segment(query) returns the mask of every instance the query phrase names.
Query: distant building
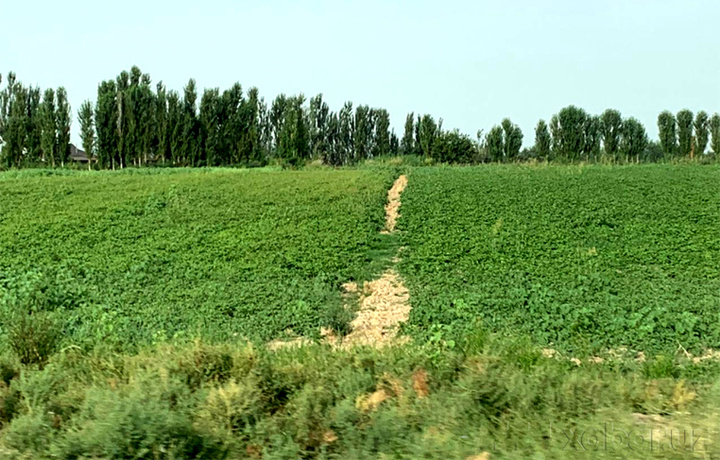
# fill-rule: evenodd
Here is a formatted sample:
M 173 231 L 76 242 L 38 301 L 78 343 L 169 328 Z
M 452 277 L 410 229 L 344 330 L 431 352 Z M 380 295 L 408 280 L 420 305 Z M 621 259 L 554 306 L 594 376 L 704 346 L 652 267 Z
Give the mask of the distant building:
M 86 163 L 89 161 L 85 151 L 81 150 L 71 143 L 70 146 L 70 153 L 69 157 L 71 161 L 76 162 L 82 163 Z M 94 155 L 92 159 L 93 162 L 97 161 L 97 159 Z

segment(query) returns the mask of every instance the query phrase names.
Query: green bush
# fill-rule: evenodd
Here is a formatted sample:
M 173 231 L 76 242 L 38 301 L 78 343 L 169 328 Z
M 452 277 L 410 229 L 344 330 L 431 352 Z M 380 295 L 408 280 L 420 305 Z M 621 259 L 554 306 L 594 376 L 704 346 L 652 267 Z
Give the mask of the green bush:
M 115 390 L 104 388 L 89 388 L 83 406 L 71 422 L 72 429 L 67 431 L 53 446 L 53 454 L 60 458 L 80 458 L 84 457 L 114 459 L 139 459 L 146 458 L 163 459 L 186 458 L 224 458 L 224 452 L 216 440 L 205 437 L 194 428 L 190 410 L 193 406 L 194 398 L 179 382 L 165 380 L 160 376 L 132 382 L 126 387 Z
M 45 312 L 18 316 L 13 323 L 9 325 L 8 338 L 8 342 L 10 347 L 17 356 L 21 363 L 26 364 L 36 364 L 42 366 L 46 363 L 50 356 L 57 350 L 60 340 L 60 332 L 54 321 Z

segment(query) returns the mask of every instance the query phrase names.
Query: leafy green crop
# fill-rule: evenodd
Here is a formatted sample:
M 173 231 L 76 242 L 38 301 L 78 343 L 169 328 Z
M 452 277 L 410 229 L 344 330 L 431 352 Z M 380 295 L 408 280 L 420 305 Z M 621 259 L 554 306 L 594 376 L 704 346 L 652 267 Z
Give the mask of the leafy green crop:
M 413 171 L 403 198 L 400 223 L 405 250 L 400 268 L 409 287 L 412 310 L 408 330 L 423 336 L 436 324 L 448 325 L 458 334 L 472 327 L 478 319 L 492 331 L 531 337 L 535 342 L 579 354 L 617 347 L 648 351 L 676 351 L 679 346 L 697 351 L 705 347 L 720 347 L 720 171 L 718 167 L 656 165 L 625 167 L 539 167 L 499 166 L 464 168 L 424 168 Z
M 378 233 L 384 222 L 383 203 L 393 178 L 389 171 L 264 171 L 212 170 L 151 174 L 93 173 L 46 177 L 37 175 L 0 177 L 0 313 L 6 317 L 18 314 L 12 309 L 51 311 L 72 343 L 113 341 L 124 347 L 167 339 L 191 339 L 198 336 L 214 341 L 248 338 L 269 339 L 290 328 L 296 333 L 312 335 L 340 303 L 340 282 L 368 277 L 369 262 L 382 241 Z

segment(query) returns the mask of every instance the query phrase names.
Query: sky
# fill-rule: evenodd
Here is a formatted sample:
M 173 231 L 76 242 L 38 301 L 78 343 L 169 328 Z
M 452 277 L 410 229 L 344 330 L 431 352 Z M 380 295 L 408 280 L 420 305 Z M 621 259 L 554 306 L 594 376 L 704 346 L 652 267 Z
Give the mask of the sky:
M 66 86 L 74 114 L 85 99 L 95 100 L 98 83 L 136 65 L 169 88 L 180 91 L 192 76 L 200 88 L 217 87 L 224 89 L 239 81 L 245 90 L 255 85 L 269 104 L 278 93 L 314 95 L 321 92 L 332 110 L 339 110 L 345 100 L 388 109 L 395 132 L 401 136 L 407 112 L 428 113 L 443 120 L 444 129 L 456 128 L 474 137 L 478 129 L 486 132 L 506 116 L 522 127 L 525 147 L 533 144 L 536 121 L 549 118 L 570 103 L 597 114 L 610 107 L 641 120 L 652 139 L 657 137 L 657 116 L 663 109 L 720 112 L 720 0 L 462 0 L 428 1 L 358 0 L 296 1 L 284 0 L 243 1 L 239 0 L 100 2 L 96 0 L 34 1 L 0 0 L 0 72 L 14 71 L 22 83 L 50 87 Z M 71 138 L 77 143 L 79 138 L 76 120 Z

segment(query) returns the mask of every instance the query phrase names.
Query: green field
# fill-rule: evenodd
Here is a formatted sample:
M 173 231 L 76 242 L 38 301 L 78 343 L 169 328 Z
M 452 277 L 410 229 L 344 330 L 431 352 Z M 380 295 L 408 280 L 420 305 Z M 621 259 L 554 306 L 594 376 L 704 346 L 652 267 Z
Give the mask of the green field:
M 421 336 L 429 330 L 464 331 L 480 322 L 485 329 L 511 336 L 531 338 L 534 343 L 581 355 L 621 347 L 648 352 L 675 352 L 680 346 L 693 352 L 720 347 L 720 167 L 657 165 L 633 167 L 572 166 L 564 167 L 533 167 L 511 166 L 467 168 L 424 168 L 413 171 L 403 198 L 401 227 L 405 248 L 401 269 L 409 288 L 413 308 L 408 331 Z
M 0 173 L 0 460 L 179 459 L 486 459 L 490 459 L 713 458 L 720 452 L 720 355 L 709 357 L 707 348 L 720 349 L 720 169 L 717 165 L 555 166 L 488 165 L 464 168 L 372 165 L 355 169 L 291 171 L 210 169 L 132 170 L 117 172 L 15 171 Z M 346 333 L 354 305 L 343 306 L 342 282 L 373 280 L 390 265 L 399 272 L 410 292 L 411 314 L 402 330 L 411 340 L 385 348 L 336 349 L 319 337 L 322 326 Z M 402 169 L 409 183 L 402 195 L 398 234 L 382 236 L 387 191 Z M 287 330 L 319 340 L 303 347 L 266 347 L 265 341 L 284 337 Z M 696 444 L 678 436 L 678 430 L 693 430 Z
M 308 171 L 288 172 L 228 170 L 186 171 L 155 174 L 92 173 L 61 176 L 0 177 L 0 300 L 5 293 L 5 309 L 12 303 L 29 304 L 39 297 L 40 307 L 61 318 L 68 343 L 111 342 L 130 346 L 164 340 L 201 337 L 213 341 L 254 339 L 267 340 L 290 328 L 297 334 L 315 334 L 320 326 L 332 326 L 341 307 L 340 282 L 368 278 L 374 253 L 382 244 L 378 233 L 384 223 L 385 192 L 394 178 L 388 171 Z

